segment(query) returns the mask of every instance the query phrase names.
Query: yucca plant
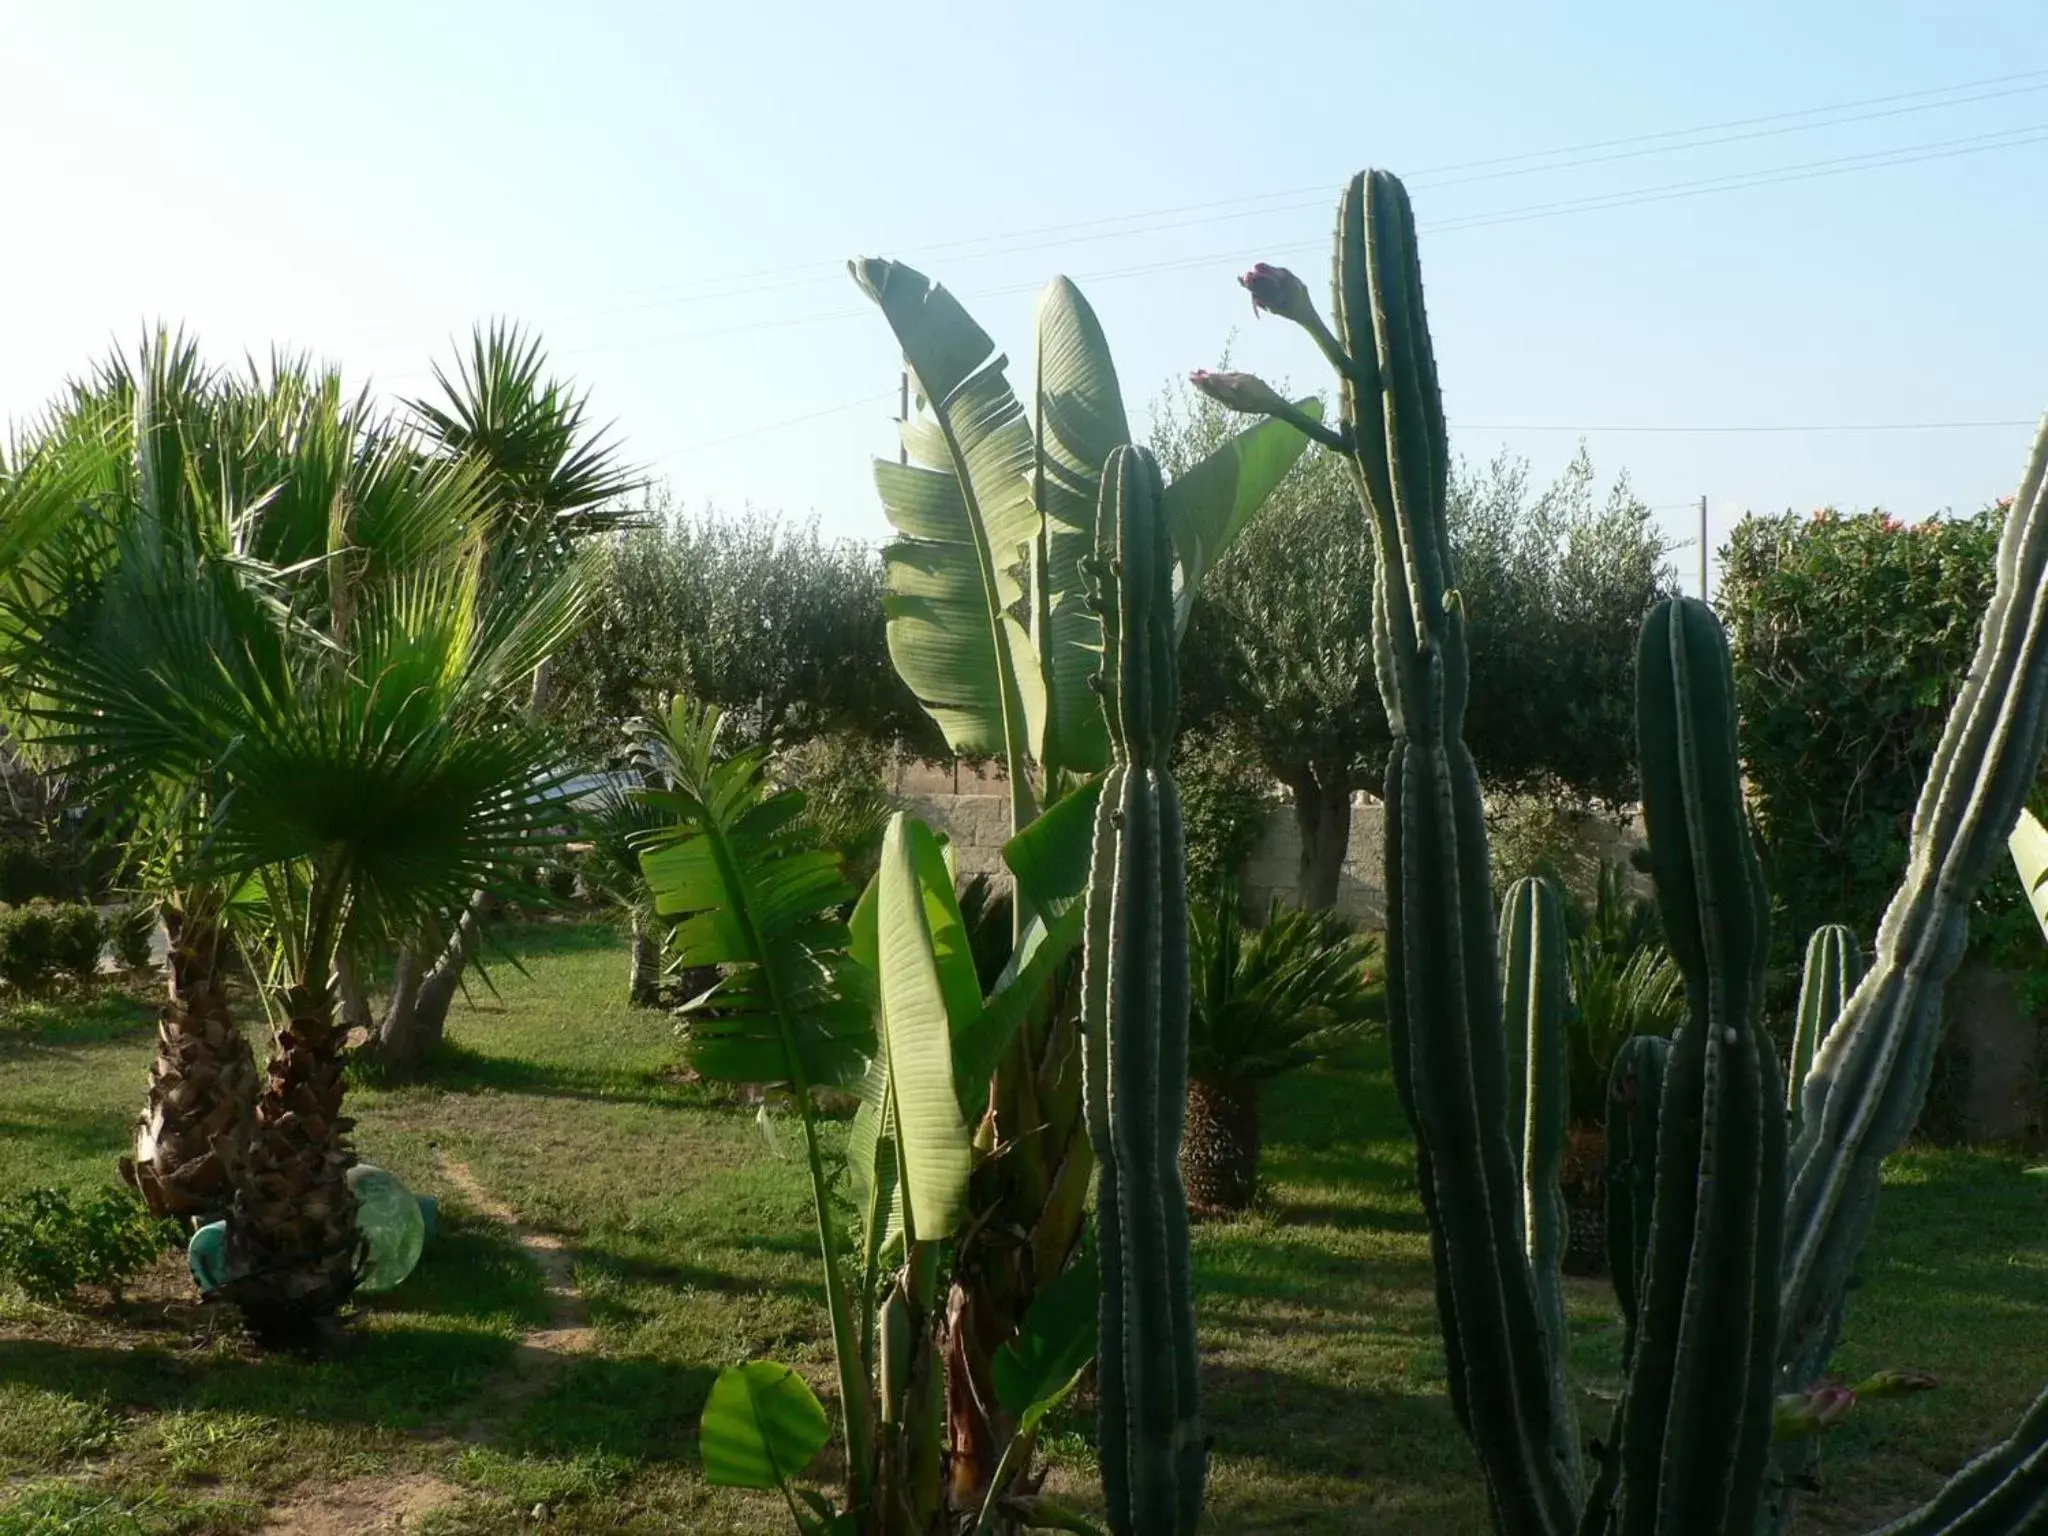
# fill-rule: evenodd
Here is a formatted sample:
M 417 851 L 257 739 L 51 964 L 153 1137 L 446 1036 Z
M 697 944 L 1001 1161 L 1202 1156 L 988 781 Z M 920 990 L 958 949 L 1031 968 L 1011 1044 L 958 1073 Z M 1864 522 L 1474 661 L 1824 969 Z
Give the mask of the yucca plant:
M 409 412 L 421 446 L 443 465 L 463 465 L 475 476 L 479 503 L 479 602 L 516 612 L 567 568 L 579 565 L 597 537 L 625 525 L 624 499 L 643 482 L 623 461 L 608 429 L 590 421 L 587 396 L 551 374 L 538 338 L 511 324 L 497 323 L 478 329 L 452 371 L 434 366 L 438 396 L 412 401 Z M 411 1067 L 431 1054 L 441 1038 L 456 990 L 476 955 L 487 892 L 478 891 L 442 934 L 420 936 L 398 951 L 390 997 L 374 1028 L 375 1051 L 389 1065 Z M 529 711 L 538 715 L 548 694 L 551 654 L 537 658 L 526 694 Z
M 1238 893 L 1226 885 L 1213 902 L 1192 910 L 1188 1115 L 1180 1162 L 1191 1206 L 1215 1212 L 1248 1208 L 1255 1193 L 1262 1142 L 1261 1093 L 1265 1081 L 1311 1063 L 1363 1035 L 1382 1015 L 1375 968 L 1379 945 L 1335 913 L 1306 911 L 1274 902 L 1263 925 L 1246 931 Z

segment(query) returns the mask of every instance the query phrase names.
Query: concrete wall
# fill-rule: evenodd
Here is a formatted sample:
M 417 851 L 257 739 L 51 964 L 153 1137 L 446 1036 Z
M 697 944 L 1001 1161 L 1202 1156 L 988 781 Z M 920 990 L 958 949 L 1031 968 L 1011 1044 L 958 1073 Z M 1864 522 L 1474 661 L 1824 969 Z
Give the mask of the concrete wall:
M 1000 885 L 1008 882 L 1000 851 L 1009 834 L 1010 804 L 1002 778 L 964 765 L 959 768 L 912 763 L 897 768 L 893 788 L 913 813 L 947 835 L 955 850 L 956 868 L 964 879 L 985 873 Z M 1354 801 L 1347 854 L 1340 877 L 1337 910 L 1369 929 L 1384 927 L 1384 808 L 1378 801 L 1360 794 Z M 1260 839 L 1240 874 L 1247 909 L 1262 913 L 1275 896 L 1291 901 L 1296 888 L 1300 841 L 1291 808 L 1285 801 L 1276 800 Z M 1582 854 L 1577 867 L 1565 871 L 1574 884 L 1589 885 L 1601 859 L 1622 863 L 1639 838 L 1633 823 L 1623 828 L 1591 816 L 1577 821 L 1571 833 Z M 1647 895 L 1648 880 L 1636 876 L 1637 887 Z

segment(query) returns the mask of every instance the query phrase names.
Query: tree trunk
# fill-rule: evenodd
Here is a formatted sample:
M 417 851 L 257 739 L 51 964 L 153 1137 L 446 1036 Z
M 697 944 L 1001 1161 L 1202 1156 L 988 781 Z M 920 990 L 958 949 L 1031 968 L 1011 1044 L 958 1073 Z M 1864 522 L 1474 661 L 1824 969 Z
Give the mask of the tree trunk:
M 228 1222 L 228 1280 L 213 1296 L 236 1304 L 253 1334 L 266 1343 L 291 1343 L 338 1310 L 355 1290 L 361 1239 L 354 1196 L 346 1181 L 355 1159 L 349 1135 L 353 1122 L 342 1113 L 345 1084 L 333 995 L 327 988 L 290 987 L 282 999 L 287 1020 L 255 1110 L 255 1126 Z
M 448 1013 L 459 981 L 473 954 L 487 897 L 479 892 L 466 907 L 450 941 L 430 966 L 422 968 L 418 955 L 410 950 L 400 953 L 392 995 L 377 1032 L 375 1055 L 381 1064 L 401 1070 L 414 1070 L 426 1062 L 443 1043 Z
M 382 1064 L 404 1070 L 415 1070 L 436 1052 L 444 1039 L 447 1016 L 460 980 L 475 952 L 483 914 L 490 904 L 489 894 L 480 891 L 471 898 L 446 946 L 422 974 L 419 955 L 409 950 L 400 953 L 393 995 L 377 1031 L 376 1056 Z M 533 672 L 527 714 L 536 719 L 545 708 L 551 689 L 553 657 L 542 659 Z
M 368 1034 L 375 1033 L 368 993 L 354 959 L 345 953 L 337 961 L 336 979 L 340 1022 L 344 1035 L 359 1029 Z
M 1298 903 L 1306 910 L 1328 910 L 1336 905 L 1344 860 L 1348 849 L 1352 804 L 1348 775 L 1313 765 L 1298 772 L 1291 781 L 1293 807 L 1300 843 L 1297 889 Z
M 653 1008 L 659 1004 L 660 945 L 649 930 L 645 917 L 637 912 L 633 915 L 629 1001 L 634 1008 Z
M 121 1160 L 120 1171 L 155 1216 L 210 1220 L 226 1211 L 233 1197 L 232 1173 L 246 1150 L 259 1085 L 252 1051 L 229 1010 L 220 961 L 221 934 L 212 924 L 192 922 L 174 907 L 164 909 L 170 1002 L 159 1028 L 159 1042 L 132 1158 Z
M 1255 1196 L 1262 1141 L 1259 1081 L 1253 1080 L 1199 1077 L 1191 1079 L 1180 1164 L 1191 1207 L 1222 1212 L 1239 1212 L 1249 1208 Z

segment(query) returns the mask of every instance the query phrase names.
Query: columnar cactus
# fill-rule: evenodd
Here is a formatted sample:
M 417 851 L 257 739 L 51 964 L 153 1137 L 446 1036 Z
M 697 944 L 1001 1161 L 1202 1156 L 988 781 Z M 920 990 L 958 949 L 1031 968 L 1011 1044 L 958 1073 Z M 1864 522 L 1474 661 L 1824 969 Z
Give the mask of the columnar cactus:
M 1637 697 L 1643 811 L 1664 930 L 1687 987 L 1690 1014 L 1673 1034 L 1663 1074 L 1652 1222 L 1640 1290 L 1623 1438 L 1618 1529 L 1626 1536 L 1735 1532 L 1753 1527 L 1761 1502 L 1770 1445 L 1777 1322 L 1778 1216 L 1784 1197 L 1786 1132 L 1776 1054 L 1761 1013 L 1770 906 L 1741 795 L 1732 668 L 1721 626 L 1705 603 L 1683 597 L 1659 604 L 1644 626 L 1639 647 Z
M 1503 906 L 1500 925 L 1504 1012 L 1512 1056 L 1511 1106 L 1517 1118 L 1523 1189 L 1525 1247 L 1551 1349 L 1561 1358 L 1569 1344 L 1560 1268 L 1569 1233 L 1569 1214 L 1559 1185 L 1569 1110 L 1567 1028 L 1570 1005 L 1563 903 L 1554 887 L 1538 877 L 1526 877 L 1511 887 Z
M 1801 1127 L 1802 1089 L 1818 1048 L 1853 995 L 1862 974 L 1861 954 L 1853 931 L 1841 924 L 1827 924 L 1813 931 L 1806 948 L 1787 1075 L 1787 1107 L 1794 1135 Z
M 1102 1273 L 1099 1370 L 1100 1454 L 1111 1530 L 1118 1536 L 1191 1536 L 1200 1514 L 1207 1453 L 1200 1426 L 1186 1200 L 1178 1168 L 1188 1073 L 1189 960 L 1184 847 L 1179 799 L 1169 768 L 1178 707 L 1170 544 L 1163 512 L 1160 473 L 1149 451 L 1129 446 L 1115 449 L 1104 472 L 1094 571 L 1103 627 L 1102 683 L 1112 756 L 1096 813 L 1083 954 L 1086 1116 L 1100 1174 L 1096 1211 Z
M 1817 1008 L 1796 1144 L 1759 1005 L 1768 903 L 1742 802 L 1727 644 L 1710 610 L 1684 598 L 1660 606 L 1643 632 L 1638 700 L 1646 817 L 1663 921 L 1686 978 L 1690 1016 L 1670 1042 L 1632 1041 L 1609 1088 L 1611 1255 L 1628 1330 L 1629 1384 L 1589 1496 L 1564 1412 L 1563 1355 L 1544 1323 L 1548 1305 L 1525 1246 L 1524 1158 L 1517 1157 L 1479 786 L 1462 739 L 1467 656 L 1445 525 L 1446 442 L 1408 201 L 1397 179 L 1376 171 L 1353 179 L 1339 205 L 1332 328 L 1293 273 L 1261 265 L 1243 279 L 1257 306 L 1302 324 L 1335 367 L 1343 390 L 1341 424 L 1324 428 L 1246 374 L 1198 374 L 1195 383 L 1228 407 L 1282 417 L 1348 461 L 1376 532 L 1375 634 L 1379 685 L 1394 739 L 1386 780 L 1387 996 L 1395 1082 L 1416 1135 L 1420 1194 L 1430 1224 L 1452 1404 L 1481 1456 L 1497 1532 L 1715 1536 L 1784 1529 L 1800 1453 L 1771 1462 L 1772 1401 L 1814 1388 L 1838 1333 L 1852 1265 L 1868 1230 L 1883 1158 L 1899 1145 L 1922 1105 L 1940 1024 L 1940 991 L 1963 953 L 1968 905 L 2016 818 L 2048 742 L 2048 421 L 2044 425 L 2003 533 L 1996 593 L 1916 813 L 1907 875 L 1879 930 L 1875 965 L 1824 1032 Z M 1892 1531 L 1898 1536 L 2014 1536 L 2043 1529 L 2048 1500 L 2048 1397 L 2008 1439 Z

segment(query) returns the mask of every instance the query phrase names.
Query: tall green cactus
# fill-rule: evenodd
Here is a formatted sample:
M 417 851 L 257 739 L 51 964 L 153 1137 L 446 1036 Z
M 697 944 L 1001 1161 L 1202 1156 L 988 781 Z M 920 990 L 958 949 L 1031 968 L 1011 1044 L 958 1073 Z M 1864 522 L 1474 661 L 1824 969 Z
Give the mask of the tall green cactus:
M 1673 1035 L 1662 1082 L 1653 1219 L 1643 1273 L 1623 1440 L 1618 1529 L 1626 1536 L 1721 1535 L 1755 1525 L 1768 1461 L 1778 1312 L 1778 1213 L 1783 1203 L 1786 1135 L 1775 1050 L 1761 1012 L 1770 905 L 1742 800 L 1732 673 L 1725 637 L 1711 610 L 1695 599 L 1660 603 L 1644 626 L 1639 648 L 1637 698 L 1643 812 L 1665 934 L 1686 980 L 1690 1013 Z
M 1841 924 L 1826 924 L 1812 932 L 1806 949 L 1787 1076 L 1787 1108 L 1795 1136 L 1802 1125 L 1802 1089 L 1819 1047 L 1844 1010 L 1862 975 L 1861 955 L 1854 932 Z
M 1782 1531 L 1789 1518 L 1798 1455 L 1771 1462 L 1772 1397 L 1811 1389 L 1826 1367 L 1886 1156 L 1907 1133 L 1925 1097 L 1944 983 L 1962 956 L 1968 905 L 2015 819 L 2048 742 L 2048 421 L 2044 425 L 2003 534 L 1995 596 L 1916 813 L 1908 873 L 1879 930 L 1875 966 L 1825 1033 L 1816 1018 L 1796 1146 L 1760 1010 L 1767 904 L 1740 788 L 1729 653 L 1712 611 L 1689 599 L 1663 604 L 1644 628 L 1639 697 L 1645 811 L 1664 922 L 1686 978 L 1690 1016 L 1669 1043 L 1631 1042 L 1611 1087 L 1615 1281 L 1630 1325 L 1628 1386 L 1590 1496 L 1561 1411 L 1563 1360 L 1543 1326 L 1542 1286 L 1523 1247 L 1524 1169 L 1510 1135 L 1510 1066 L 1499 1007 L 1484 822 L 1462 727 L 1467 685 L 1463 618 L 1453 586 L 1444 507 L 1446 444 L 1408 201 L 1397 179 L 1378 171 L 1353 179 L 1340 204 L 1334 265 L 1335 327 L 1326 325 L 1294 274 L 1262 265 L 1244 278 L 1257 306 L 1302 324 L 1338 371 L 1344 403 L 1337 429 L 1309 420 L 1248 374 L 1197 374 L 1196 384 L 1227 407 L 1285 419 L 1348 460 L 1376 533 L 1375 633 L 1379 684 L 1395 743 L 1387 772 L 1388 1005 L 1395 1083 L 1416 1135 L 1418 1178 L 1431 1233 L 1452 1403 L 1481 1456 L 1497 1532 L 1645 1536 Z M 2042 1528 L 2048 1478 L 2048 1407 L 2036 1406 L 2015 1434 L 1894 1531 L 2006 1536 Z
M 1569 1235 L 1569 1214 L 1560 1183 L 1568 1116 L 1568 961 L 1562 898 L 1548 880 L 1527 876 L 1511 887 L 1502 909 L 1499 938 L 1503 969 L 1503 1010 L 1509 1033 L 1513 1079 L 1510 1104 L 1517 1118 L 1523 1189 L 1525 1248 L 1550 1349 L 1561 1359 L 1569 1344 L 1560 1266 Z
M 1200 1514 L 1207 1453 L 1200 1426 L 1187 1205 L 1177 1164 L 1187 1093 L 1189 990 L 1188 926 L 1182 816 L 1169 765 L 1178 709 L 1170 546 L 1156 461 L 1142 447 L 1115 449 L 1105 468 L 1094 565 L 1103 630 L 1102 682 L 1112 755 L 1095 816 L 1083 959 L 1086 1115 L 1100 1173 L 1096 1211 L 1102 1267 L 1099 1373 L 1101 1461 L 1111 1529 L 1118 1536 L 1191 1536 Z

